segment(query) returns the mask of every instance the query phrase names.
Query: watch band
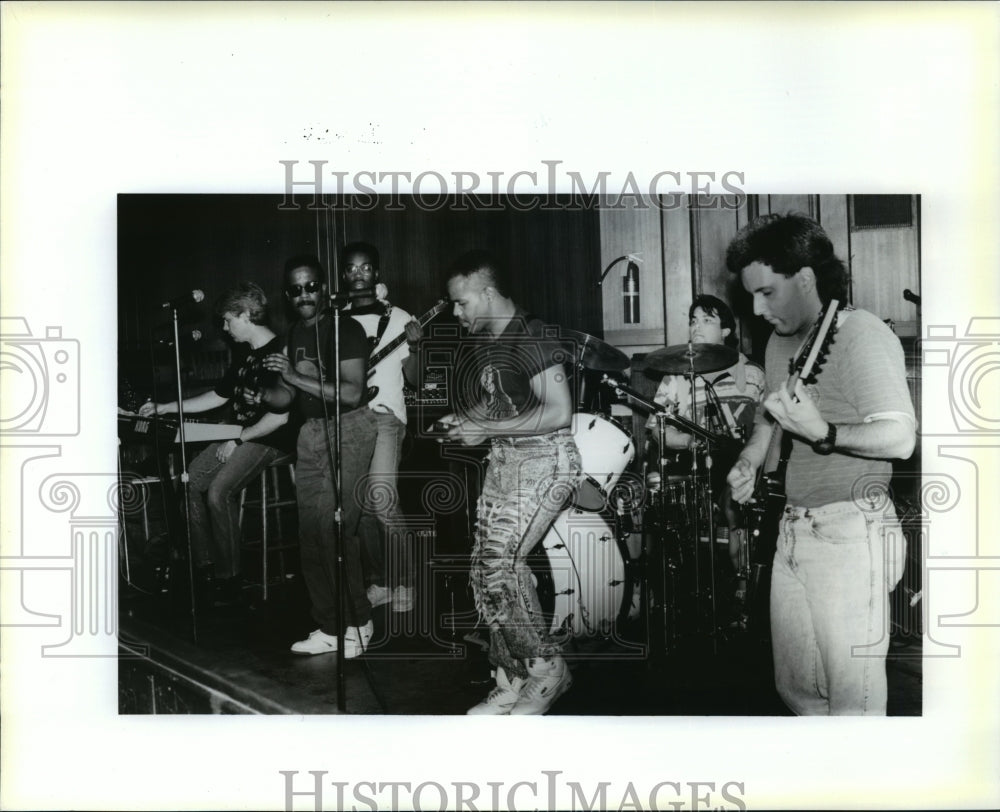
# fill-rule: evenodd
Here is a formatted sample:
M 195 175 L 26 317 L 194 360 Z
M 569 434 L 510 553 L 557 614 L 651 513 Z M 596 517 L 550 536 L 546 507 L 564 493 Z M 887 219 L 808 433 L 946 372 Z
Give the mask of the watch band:
M 812 443 L 812 448 L 816 453 L 825 455 L 833 452 L 836 446 L 837 434 L 836 425 L 832 422 L 828 422 L 828 431 L 825 437 Z

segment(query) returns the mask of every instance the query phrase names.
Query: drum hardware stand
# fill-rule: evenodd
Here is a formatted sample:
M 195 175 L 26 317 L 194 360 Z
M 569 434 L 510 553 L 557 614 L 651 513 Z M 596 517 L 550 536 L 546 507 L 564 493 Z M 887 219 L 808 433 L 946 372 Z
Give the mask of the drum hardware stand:
M 675 585 L 672 566 L 667 557 L 667 547 L 663 531 L 666 527 L 665 492 L 667 477 L 662 450 L 665 446 L 665 426 L 671 425 L 694 436 L 698 445 L 704 449 L 707 480 L 704 490 L 708 500 L 707 518 L 710 558 L 710 596 L 713 652 L 717 652 L 716 607 L 714 568 L 714 521 L 710 475 L 712 465 L 711 444 L 728 441 L 727 437 L 718 435 L 694 421 L 685 418 L 663 406 L 647 399 L 630 387 L 605 374 L 600 382 L 613 389 L 620 396 L 627 396 L 645 410 L 653 414 L 657 421 L 658 440 L 660 449 L 657 465 L 661 483 L 658 512 L 660 523 L 661 548 L 658 562 L 661 568 L 661 583 L 663 606 L 664 646 L 676 643 L 676 625 L 674 624 L 671 641 L 666 641 L 666 628 L 668 624 L 666 600 L 668 579 Z M 695 605 L 696 622 L 700 622 L 700 606 L 702 594 L 700 580 L 699 546 L 700 542 L 700 520 L 698 515 L 700 469 L 698 463 L 699 450 L 696 446 L 692 455 L 692 495 L 693 509 L 692 532 L 694 541 Z M 676 622 L 675 599 L 672 592 L 670 613 Z M 690 374 L 693 404 L 695 374 L 692 363 Z
M 698 496 L 700 475 L 699 462 L 699 445 L 703 451 L 705 467 L 705 500 L 708 548 L 709 592 L 711 632 L 713 654 L 717 654 L 716 591 L 714 558 L 715 549 L 714 505 L 711 478 L 712 460 L 710 444 L 703 438 L 697 438 L 694 446 L 692 456 L 692 477 L 695 493 L 695 505 L 692 531 L 695 544 L 694 564 L 695 582 L 696 624 L 701 622 L 700 604 L 702 597 L 700 577 L 701 564 L 699 550 L 701 535 L 699 503 Z M 689 370 L 688 374 L 692 422 L 697 423 L 696 373 L 694 366 L 694 353 L 692 343 L 689 339 Z M 706 405 L 709 399 L 708 390 L 709 385 L 706 380 Z M 708 416 L 706 408 L 706 425 Z

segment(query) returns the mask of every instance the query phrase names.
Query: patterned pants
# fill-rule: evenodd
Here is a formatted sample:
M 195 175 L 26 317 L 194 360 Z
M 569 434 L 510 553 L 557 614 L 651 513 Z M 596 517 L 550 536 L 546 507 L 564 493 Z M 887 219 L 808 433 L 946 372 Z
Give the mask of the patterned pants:
M 496 667 L 503 667 L 510 677 L 527 677 L 524 660 L 536 657 L 548 657 L 560 653 L 561 645 L 551 637 L 542 611 L 526 556 L 545 534 L 568 500 L 580 478 L 581 467 L 580 456 L 569 429 L 535 437 L 494 440 L 482 492 L 478 504 L 478 518 L 471 570 L 471 582 L 479 616 L 491 629 L 490 662 Z

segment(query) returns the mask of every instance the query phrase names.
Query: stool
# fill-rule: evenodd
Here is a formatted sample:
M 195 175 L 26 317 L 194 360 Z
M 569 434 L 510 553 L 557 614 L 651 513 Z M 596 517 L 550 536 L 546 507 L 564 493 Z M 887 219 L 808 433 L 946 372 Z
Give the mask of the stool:
M 260 498 L 247 498 L 247 487 L 241 492 L 239 521 L 242 530 L 245 509 L 256 506 L 260 510 L 261 538 L 259 542 L 247 542 L 244 538 L 244 545 L 261 544 L 261 583 L 263 600 L 268 600 L 269 576 L 268 558 L 270 552 L 278 552 L 282 583 L 286 577 L 284 551 L 296 548 L 297 544 L 285 543 L 280 509 L 296 506 L 295 485 L 294 455 L 286 454 L 277 458 L 261 471 L 259 479 Z M 282 496 L 280 484 L 280 471 L 286 468 L 292 491 L 290 495 Z M 272 512 L 277 532 L 273 537 L 268 515 Z

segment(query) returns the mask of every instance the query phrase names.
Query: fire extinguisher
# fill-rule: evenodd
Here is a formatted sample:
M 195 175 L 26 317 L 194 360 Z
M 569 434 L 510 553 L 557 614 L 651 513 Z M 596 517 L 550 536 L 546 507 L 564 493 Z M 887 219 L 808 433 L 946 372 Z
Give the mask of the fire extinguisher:
M 637 264 L 630 259 L 622 278 L 622 290 L 625 324 L 638 324 L 640 319 L 639 278 L 639 270 Z

